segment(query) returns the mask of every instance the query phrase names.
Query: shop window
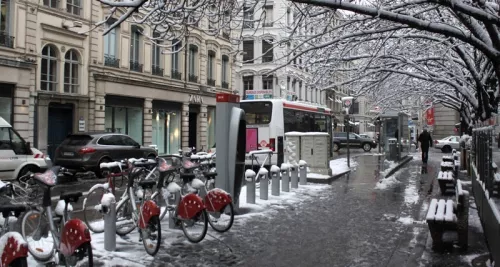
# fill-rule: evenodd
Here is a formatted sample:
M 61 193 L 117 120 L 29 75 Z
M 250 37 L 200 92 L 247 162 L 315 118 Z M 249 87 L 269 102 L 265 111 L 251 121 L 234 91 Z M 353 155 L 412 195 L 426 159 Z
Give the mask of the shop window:
M 115 107 L 107 106 L 105 110 L 105 127 L 107 132 L 120 133 L 129 135 L 133 140 L 142 145 L 143 139 L 143 113 L 142 108 L 134 107 Z
M 176 111 L 154 110 L 152 140 L 153 144 L 157 146 L 159 154 L 173 154 L 177 153 L 181 146 L 180 139 L 181 114 L 180 110 Z
M 75 50 L 69 50 L 66 54 L 65 58 L 64 77 L 64 93 L 78 93 L 79 85 L 79 64 L 80 64 L 78 56 Z
M 41 90 L 48 91 L 57 91 L 57 55 L 56 48 L 51 45 L 46 45 L 42 50 L 41 74 Z

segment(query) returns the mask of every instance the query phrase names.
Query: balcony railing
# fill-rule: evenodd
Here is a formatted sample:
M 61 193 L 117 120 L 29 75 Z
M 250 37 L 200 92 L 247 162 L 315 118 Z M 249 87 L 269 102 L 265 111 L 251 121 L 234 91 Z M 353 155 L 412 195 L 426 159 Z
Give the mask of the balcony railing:
M 113 56 L 105 56 L 104 59 L 104 64 L 105 66 L 119 68 L 120 60 L 121 59 L 116 58 Z
M 4 32 L 0 32 L 0 46 L 2 46 L 10 48 L 14 48 L 14 40 L 15 38 Z
M 230 33 L 228 32 L 223 31 L 222 33 L 222 37 L 226 39 L 230 39 Z
M 190 82 L 197 83 L 198 81 L 198 76 L 191 74 L 190 73 L 188 77 L 189 81 Z
M 152 68 L 152 73 L 153 75 L 162 76 L 164 75 L 164 69 L 159 67 L 160 66 L 157 66 L 153 65 Z
M 215 86 L 215 82 L 217 82 L 213 79 L 208 78 L 207 81 L 207 85 L 211 86 Z
M 263 25 L 263 27 L 273 27 L 273 22 L 264 22 Z
M 228 82 L 224 82 L 223 80 L 222 84 L 222 88 L 229 89 L 229 83 Z
M 179 72 L 175 70 L 173 70 L 172 69 L 171 74 L 172 79 L 176 79 L 181 80 L 182 78 L 182 73 Z
M 138 63 L 140 62 L 134 61 L 130 61 L 130 69 L 131 71 L 142 72 L 143 68 L 143 64 Z
M 247 21 L 243 23 L 243 28 L 254 28 L 254 24 L 253 20 L 252 22 L 250 22 Z

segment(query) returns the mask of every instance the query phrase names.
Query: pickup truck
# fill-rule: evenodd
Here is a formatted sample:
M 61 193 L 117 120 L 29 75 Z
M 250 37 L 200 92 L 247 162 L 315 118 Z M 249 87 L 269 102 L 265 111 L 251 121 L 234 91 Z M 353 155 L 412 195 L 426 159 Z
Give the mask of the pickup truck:
M 369 152 L 372 149 L 377 147 L 377 144 L 373 139 L 369 138 L 365 138 L 358 135 L 354 133 L 349 133 L 349 146 L 353 148 L 362 148 L 365 152 Z M 336 132 L 334 133 L 333 144 L 333 149 L 334 151 L 338 151 L 342 148 L 346 147 L 347 145 L 347 133 L 345 132 Z

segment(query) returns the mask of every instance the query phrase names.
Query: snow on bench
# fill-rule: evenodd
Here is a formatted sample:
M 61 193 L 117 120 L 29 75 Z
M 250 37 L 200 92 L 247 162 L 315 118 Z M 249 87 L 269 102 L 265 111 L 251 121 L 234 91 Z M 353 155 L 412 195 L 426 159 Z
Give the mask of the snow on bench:
M 441 167 L 454 167 L 454 166 L 452 162 L 441 162 Z
M 438 179 L 447 180 L 453 180 L 453 173 L 450 171 L 440 171 L 438 175 Z
M 442 159 L 443 162 L 453 162 L 454 158 L 453 156 L 443 156 Z
M 454 163 L 455 167 L 461 166 L 460 165 L 460 161 L 459 160 L 455 160 Z
M 495 173 L 494 176 L 494 181 L 500 183 L 500 173 Z
M 457 222 L 457 218 L 455 214 L 454 213 L 454 204 L 452 200 L 448 200 L 440 199 L 439 201 L 436 199 L 432 199 L 431 202 L 426 218 L 427 221 L 442 222 L 449 222 L 453 223 Z

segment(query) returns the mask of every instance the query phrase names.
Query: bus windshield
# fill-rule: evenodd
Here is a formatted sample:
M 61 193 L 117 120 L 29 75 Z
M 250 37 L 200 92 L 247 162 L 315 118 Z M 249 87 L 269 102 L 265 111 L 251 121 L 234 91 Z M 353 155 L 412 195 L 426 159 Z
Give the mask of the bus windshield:
M 240 106 L 245 112 L 246 121 L 247 125 L 269 124 L 271 120 L 272 114 L 272 110 L 273 104 L 269 101 L 262 101 L 260 102 L 244 102 L 240 103 Z

